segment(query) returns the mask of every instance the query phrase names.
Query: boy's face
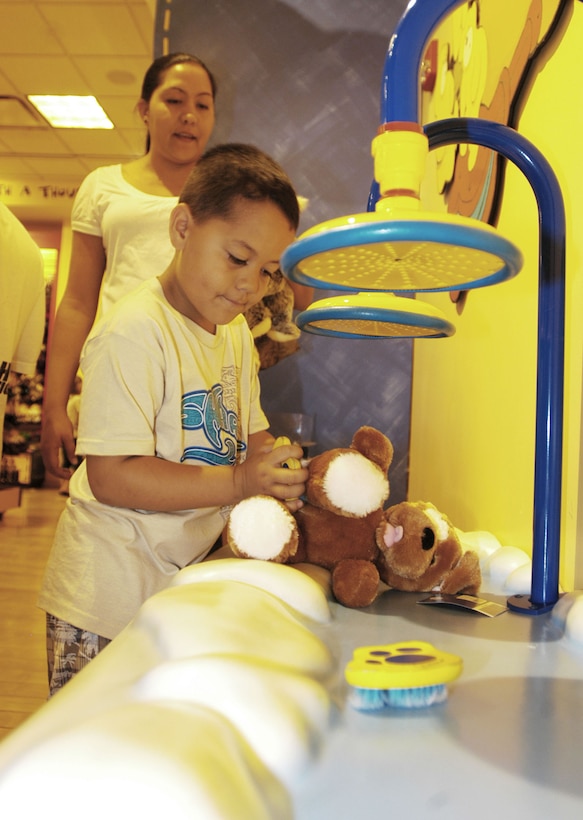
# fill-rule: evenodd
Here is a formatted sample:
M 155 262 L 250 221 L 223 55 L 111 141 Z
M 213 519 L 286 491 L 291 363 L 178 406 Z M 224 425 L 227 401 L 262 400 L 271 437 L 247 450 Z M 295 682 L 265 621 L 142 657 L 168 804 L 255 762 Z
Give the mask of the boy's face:
M 170 233 L 173 245 L 177 251 L 174 261 L 160 279 L 167 299 L 173 307 L 208 331 L 214 333 L 217 325 L 226 324 L 261 300 L 265 294 L 270 278 L 279 268 L 279 261 L 284 249 L 294 240 L 294 231 L 280 209 L 271 202 L 252 202 L 242 198 L 235 206 L 229 218 L 211 218 L 201 223 L 195 222 L 186 204 L 181 202 L 174 210 L 170 220 Z

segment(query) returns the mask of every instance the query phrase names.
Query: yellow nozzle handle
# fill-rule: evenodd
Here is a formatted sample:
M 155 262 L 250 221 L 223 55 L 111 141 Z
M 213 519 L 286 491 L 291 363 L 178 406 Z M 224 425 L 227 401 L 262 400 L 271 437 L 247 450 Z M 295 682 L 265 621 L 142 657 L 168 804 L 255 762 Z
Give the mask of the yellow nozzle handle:
M 286 468 L 293 469 L 301 469 L 301 464 L 299 460 L 292 457 L 283 462 L 281 466 Z M 282 446 L 291 445 L 290 439 L 286 436 L 280 436 L 276 438 L 272 449 L 275 449 Z

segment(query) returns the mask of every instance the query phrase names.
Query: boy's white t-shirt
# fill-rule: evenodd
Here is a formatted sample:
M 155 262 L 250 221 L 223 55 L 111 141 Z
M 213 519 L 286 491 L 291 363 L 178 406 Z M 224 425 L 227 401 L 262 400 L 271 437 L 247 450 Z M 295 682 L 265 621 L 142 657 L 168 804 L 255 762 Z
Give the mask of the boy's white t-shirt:
M 268 428 L 268 422 L 260 406 L 260 392 L 251 333 L 243 315 L 210 334 L 167 304 L 159 280 L 154 277 L 121 302 L 98 323 L 86 343 L 81 362 L 84 375 L 77 452 L 81 455 L 149 455 L 187 464 L 234 464 L 245 459 L 249 435 Z M 58 525 L 39 600 L 39 607 L 78 627 L 112 639 L 131 619 L 145 599 L 165 587 L 180 568 L 205 557 L 225 525 L 228 509 L 210 508 L 171 512 L 144 512 L 100 504 L 91 493 L 84 461 L 71 478 L 69 499 Z

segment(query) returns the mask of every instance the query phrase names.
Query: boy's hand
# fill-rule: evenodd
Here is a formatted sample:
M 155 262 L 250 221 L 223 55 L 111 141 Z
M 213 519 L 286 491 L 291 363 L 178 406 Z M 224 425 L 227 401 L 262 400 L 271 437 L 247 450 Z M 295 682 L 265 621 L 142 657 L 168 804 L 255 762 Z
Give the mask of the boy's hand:
M 274 445 L 267 444 L 235 468 L 235 481 L 238 485 L 241 497 L 244 498 L 259 494 L 271 495 L 285 502 L 291 512 L 296 511 L 304 505 L 300 498 L 305 491 L 305 483 L 308 477 L 308 470 L 302 466 L 300 460 L 303 454 L 302 448 L 298 444 L 283 443 L 283 437 L 276 440 Z

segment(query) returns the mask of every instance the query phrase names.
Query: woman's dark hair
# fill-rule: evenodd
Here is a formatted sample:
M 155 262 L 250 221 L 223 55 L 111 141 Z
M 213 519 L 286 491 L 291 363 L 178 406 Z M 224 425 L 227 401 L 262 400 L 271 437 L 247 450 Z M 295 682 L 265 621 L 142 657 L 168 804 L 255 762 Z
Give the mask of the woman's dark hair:
M 154 60 L 144 75 L 140 98 L 149 103 L 152 95 L 162 82 L 164 73 L 173 66 L 186 63 L 191 63 L 200 66 L 206 73 L 210 82 L 213 100 L 215 99 L 217 91 L 216 81 L 212 73 L 201 59 L 193 55 L 182 52 L 178 52 L 161 56 Z M 146 153 L 148 153 L 150 146 L 150 138 L 148 133 L 146 140 Z
M 162 56 L 154 60 L 146 72 L 144 76 L 141 92 L 141 99 L 149 102 L 153 93 L 161 83 L 164 72 L 175 65 L 186 63 L 192 63 L 197 65 L 204 69 L 208 76 L 211 86 L 213 100 L 217 92 L 216 82 L 214 77 L 204 62 L 192 54 L 178 52 Z
M 289 221 L 294 230 L 298 229 L 300 215 L 297 195 L 287 174 L 276 161 L 255 146 L 237 143 L 226 143 L 211 148 L 200 158 L 183 187 L 179 200 L 187 204 L 195 221 L 202 222 L 212 217 L 228 218 L 239 200 L 246 199 L 253 201 L 269 201 L 277 205 Z

